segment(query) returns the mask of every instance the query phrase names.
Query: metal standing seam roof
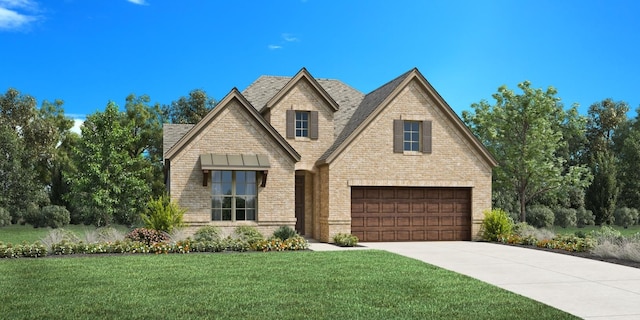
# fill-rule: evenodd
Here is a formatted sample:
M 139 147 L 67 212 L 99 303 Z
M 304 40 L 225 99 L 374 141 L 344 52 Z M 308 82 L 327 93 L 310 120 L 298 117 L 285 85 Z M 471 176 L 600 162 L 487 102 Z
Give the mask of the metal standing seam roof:
M 206 170 L 262 170 L 270 168 L 270 164 L 267 155 L 241 154 L 236 155 L 224 154 L 200 154 L 201 169 Z

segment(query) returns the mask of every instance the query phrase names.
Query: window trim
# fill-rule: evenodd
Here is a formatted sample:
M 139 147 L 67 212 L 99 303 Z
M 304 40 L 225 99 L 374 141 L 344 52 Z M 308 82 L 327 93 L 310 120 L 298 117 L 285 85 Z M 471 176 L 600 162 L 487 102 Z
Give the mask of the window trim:
M 404 116 L 400 119 L 393 119 L 393 153 L 401 153 L 407 155 L 411 155 L 432 154 L 432 121 L 413 116 Z M 415 122 L 419 122 L 419 149 L 414 151 L 404 149 L 404 141 L 405 132 L 404 127 L 406 121 Z
M 211 221 L 218 222 L 232 222 L 251 221 L 255 222 L 258 221 L 258 185 L 258 172 L 251 170 L 213 170 L 211 173 L 211 200 L 210 205 Z M 248 184 L 253 186 L 254 194 L 244 194 L 240 195 L 236 193 L 238 189 L 237 172 L 253 172 L 254 175 L 252 184 Z M 214 194 L 214 188 L 220 185 L 221 187 L 224 183 L 223 179 L 219 182 L 213 180 L 215 176 L 215 172 L 231 172 L 231 195 L 219 194 Z M 254 208 L 249 208 L 245 207 L 239 209 L 245 209 L 245 220 L 237 220 L 237 199 L 241 197 L 247 197 L 252 196 L 254 197 Z M 231 220 L 225 220 L 223 211 L 225 207 L 215 208 L 213 205 L 214 197 L 220 197 L 224 203 L 224 198 L 230 198 L 231 204 L 230 210 L 231 212 Z M 247 219 L 247 209 L 253 209 L 254 213 L 254 219 Z M 220 219 L 216 220 L 214 216 L 214 210 L 220 209 Z
M 295 124 L 294 122 L 295 136 L 297 138 L 310 138 L 310 120 L 311 116 L 309 111 L 296 110 L 295 113 Z
M 318 121 L 319 115 L 318 111 L 308 110 L 300 110 L 288 109 L 286 112 L 285 126 L 286 136 L 287 139 L 293 139 L 301 141 L 317 140 L 319 135 L 318 134 Z M 297 113 L 302 112 L 308 113 L 307 122 L 307 136 L 297 136 Z

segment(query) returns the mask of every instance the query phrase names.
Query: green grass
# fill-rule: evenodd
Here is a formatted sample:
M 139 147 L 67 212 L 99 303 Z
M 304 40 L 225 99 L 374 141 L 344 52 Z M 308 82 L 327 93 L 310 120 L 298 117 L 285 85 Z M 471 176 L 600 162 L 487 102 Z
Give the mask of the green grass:
M 552 230 L 557 234 L 575 234 L 576 231 L 581 231 L 585 233 L 589 233 L 594 230 L 599 230 L 601 226 L 586 226 L 582 228 L 574 227 L 563 228 L 558 226 L 554 226 Z M 613 228 L 621 232 L 622 236 L 630 236 L 640 232 L 640 225 L 635 225 L 631 226 L 626 229 L 620 226 L 612 225 Z
M 51 230 L 51 228 L 34 228 L 29 224 L 23 225 L 15 224 L 10 226 L 0 227 L 0 241 L 6 243 L 18 244 L 24 241 L 31 243 L 38 241 L 47 235 Z M 66 225 L 63 229 L 72 231 L 81 238 L 87 231 L 97 229 L 93 226 L 81 225 Z M 127 227 L 119 225 L 113 225 L 112 227 L 116 228 L 124 233 L 130 231 Z
M 577 319 L 569 314 L 471 278 L 384 251 L 360 250 L 332 252 L 314 252 L 135 255 L 0 260 L 0 314 L 7 319 L 89 319 L 93 318 L 142 319 L 202 318 L 215 319 L 529 319 Z

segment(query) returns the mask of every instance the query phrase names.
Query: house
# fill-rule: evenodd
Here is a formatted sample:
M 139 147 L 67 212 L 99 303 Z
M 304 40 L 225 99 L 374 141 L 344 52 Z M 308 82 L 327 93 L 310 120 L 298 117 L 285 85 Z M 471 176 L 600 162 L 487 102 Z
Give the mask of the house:
M 267 235 L 282 225 L 294 227 L 300 234 L 328 243 L 336 233 L 353 233 L 362 241 L 472 240 L 477 238 L 484 211 L 491 208 L 491 177 L 496 161 L 418 70 L 414 68 L 365 95 L 338 80 L 316 79 L 304 67 L 293 77 L 262 76 L 242 92 L 234 88 L 196 125 L 165 124 L 163 131 L 166 184 L 170 197 L 187 210 L 183 220 L 193 228 L 213 224 L 228 232 L 240 225 L 254 226 Z

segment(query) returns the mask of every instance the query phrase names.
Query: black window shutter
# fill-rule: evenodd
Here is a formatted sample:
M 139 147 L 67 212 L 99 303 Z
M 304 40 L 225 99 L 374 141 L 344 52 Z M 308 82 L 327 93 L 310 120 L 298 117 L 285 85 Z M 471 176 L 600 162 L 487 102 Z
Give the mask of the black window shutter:
M 394 153 L 403 153 L 404 148 L 403 145 L 403 120 L 394 120 L 393 125 L 393 141 L 394 145 L 393 147 Z
M 318 139 L 318 111 L 312 111 L 310 112 L 309 125 L 309 138 L 312 139 Z
M 422 124 L 422 152 L 425 153 L 432 153 L 432 121 L 423 121 Z
M 295 110 L 286 110 L 286 138 L 294 138 L 295 136 Z

